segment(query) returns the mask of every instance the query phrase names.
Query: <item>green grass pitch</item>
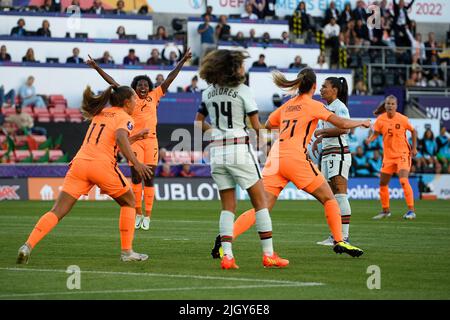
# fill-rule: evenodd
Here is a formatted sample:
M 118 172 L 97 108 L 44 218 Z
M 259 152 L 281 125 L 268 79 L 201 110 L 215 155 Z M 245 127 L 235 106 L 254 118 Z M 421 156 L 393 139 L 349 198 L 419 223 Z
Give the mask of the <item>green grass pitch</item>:
M 418 201 L 416 221 L 405 221 L 400 218 L 406 212 L 404 201 L 392 201 L 392 216 L 389 220 L 374 221 L 370 218 L 379 212 L 379 203 L 375 201 L 352 201 L 351 242 L 365 250 L 364 256 L 357 258 L 335 254 L 330 247 L 324 247 L 314 244 L 329 235 L 322 208 L 317 201 L 280 201 L 272 212 L 275 250 L 282 256 L 291 260 L 287 269 L 263 269 L 260 243 L 253 227 L 232 245 L 240 270 L 221 270 L 219 261 L 210 258 L 210 250 L 218 230 L 219 202 L 156 202 L 150 231 L 136 231 L 134 250 L 150 254 L 150 260 L 143 263 L 123 263 L 119 261 L 120 247 L 118 225 L 118 206 L 112 202 L 78 202 L 72 212 L 34 249 L 29 265 L 15 265 L 17 250 L 26 239 L 39 217 L 51 207 L 52 203 L 27 201 L 0 202 L 0 299 L 246 299 L 450 299 L 450 201 Z M 64 271 L 73 264 L 81 268 L 81 290 L 69 290 L 66 285 L 69 275 Z M 367 268 L 372 265 L 380 266 L 381 273 L 381 289 L 368 290 L 367 285 Z M 249 202 L 240 202 L 239 207 L 240 212 L 250 207 Z

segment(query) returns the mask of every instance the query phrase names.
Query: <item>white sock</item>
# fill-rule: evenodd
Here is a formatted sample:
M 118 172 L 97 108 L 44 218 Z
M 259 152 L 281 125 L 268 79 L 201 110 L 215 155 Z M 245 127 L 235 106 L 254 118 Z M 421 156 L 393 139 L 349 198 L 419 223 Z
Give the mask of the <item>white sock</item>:
M 341 213 L 342 221 L 342 230 L 343 238 L 348 238 L 349 236 L 349 231 L 351 212 L 351 208 L 349 203 L 347 194 L 336 194 L 335 197 L 339 205 Z
M 267 207 L 256 212 L 256 228 L 258 232 L 258 233 L 263 232 L 272 232 L 272 227 L 271 218 Z M 262 249 L 264 254 L 267 255 L 272 256 L 274 251 L 273 248 L 273 243 L 271 235 L 270 238 L 262 239 L 261 240 Z
M 219 223 L 219 228 L 220 236 L 223 237 L 229 237 L 231 241 L 222 241 L 221 244 L 223 249 L 224 255 L 228 255 L 231 259 L 233 257 L 232 248 L 232 242 L 234 222 L 234 217 L 235 217 L 234 213 L 230 212 L 231 211 L 222 210 L 221 213 Z

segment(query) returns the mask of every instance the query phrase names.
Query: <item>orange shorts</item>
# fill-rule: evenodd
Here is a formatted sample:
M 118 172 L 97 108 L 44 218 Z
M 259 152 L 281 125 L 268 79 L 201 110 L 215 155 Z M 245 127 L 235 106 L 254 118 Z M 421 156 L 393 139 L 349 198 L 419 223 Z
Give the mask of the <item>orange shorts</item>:
M 395 173 L 397 173 L 398 174 L 400 170 L 405 170 L 410 171 L 411 165 L 411 158 L 409 154 L 405 154 L 405 155 L 395 158 L 391 158 L 383 159 L 383 161 L 381 171 L 383 173 L 391 175 Z
M 299 189 L 301 189 L 309 193 L 313 192 L 326 181 L 318 168 L 310 161 L 302 159 L 295 159 L 287 158 L 289 159 L 269 158 L 262 172 L 264 186 L 266 191 L 269 192 L 278 197 L 281 192 L 288 183 L 291 182 Z
M 148 138 L 146 139 L 137 141 L 131 145 L 132 149 L 136 156 L 139 162 L 149 165 L 157 165 L 159 156 L 158 140 L 155 138 Z M 130 162 L 129 164 L 131 167 L 132 165 Z
M 77 199 L 82 195 L 87 195 L 93 186 L 96 185 L 100 188 L 103 194 L 106 194 L 113 198 L 116 198 L 124 194 L 130 189 L 130 185 L 128 179 L 126 179 L 116 164 L 114 164 L 108 161 L 102 161 L 79 159 L 74 159 L 70 165 L 70 168 L 64 180 L 62 190 Z

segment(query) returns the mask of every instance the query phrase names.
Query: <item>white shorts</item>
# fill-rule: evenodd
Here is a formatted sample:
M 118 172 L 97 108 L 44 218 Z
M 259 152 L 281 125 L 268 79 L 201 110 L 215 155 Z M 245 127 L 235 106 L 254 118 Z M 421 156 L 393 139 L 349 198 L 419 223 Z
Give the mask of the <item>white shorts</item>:
M 210 152 L 211 158 L 210 156 L 211 173 L 214 180 L 217 185 L 219 190 L 234 189 L 238 185 L 244 190 L 246 190 L 255 184 L 259 180 L 262 178 L 260 168 L 256 160 L 256 157 L 250 148 L 250 146 L 245 144 L 239 144 L 235 145 L 211 147 Z
M 338 154 L 330 154 L 323 157 L 321 161 L 321 171 L 327 181 L 336 176 L 341 176 L 348 180 L 348 177 L 352 161 L 351 154 L 344 154 L 344 160 L 342 160 L 342 155 Z

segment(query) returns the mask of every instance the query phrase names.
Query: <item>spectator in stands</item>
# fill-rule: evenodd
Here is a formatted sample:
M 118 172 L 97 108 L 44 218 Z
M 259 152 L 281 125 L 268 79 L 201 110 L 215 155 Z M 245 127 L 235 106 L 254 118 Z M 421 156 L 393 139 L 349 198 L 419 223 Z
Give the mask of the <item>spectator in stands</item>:
M 204 17 L 204 23 L 203 23 L 199 25 L 197 30 L 200 35 L 201 35 L 202 57 L 210 50 L 214 48 L 215 48 L 214 33 L 214 29 L 210 26 L 211 17 L 209 14 L 205 14 Z
M 441 166 L 436 156 L 437 156 L 437 144 L 435 138 L 434 140 L 434 135 L 431 129 L 426 129 L 425 133 L 424 131 L 424 136 L 421 142 L 422 142 L 422 153 L 427 165 L 430 169 L 434 167 L 435 174 L 436 173 L 440 173 L 441 171 Z
M 369 167 L 371 174 L 377 177 L 379 177 L 382 166 L 382 158 L 380 155 L 380 151 L 378 150 L 374 150 L 372 158 L 369 159 Z
M 358 20 L 359 19 L 363 21 L 365 23 L 367 20 L 367 14 L 365 9 L 365 5 L 364 1 L 360 0 L 358 1 L 357 2 L 356 7 L 353 11 L 352 15 L 354 20 Z
M 318 56 L 316 68 L 319 69 L 329 69 L 328 63 L 326 61 L 325 55 L 321 52 L 319 56 Z
M 206 7 L 206 12 L 200 16 L 203 18 L 205 18 L 206 15 L 209 15 L 211 19 L 215 19 L 217 18 L 213 13 L 213 7 L 209 5 L 209 6 Z
M 323 25 L 324 25 L 328 24 L 331 20 L 331 18 L 333 18 L 337 21 L 339 21 L 339 11 L 336 9 L 334 1 L 331 1 L 328 8 L 327 8 L 325 12 L 325 16 Z
M 410 20 L 408 15 L 408 11 L 413 4 L 415 0 L 410 1 L 409 5 L 405 5 L 405 0 L 400 0 L 397 4 L 397 0 L 393 0 L 394 17 L 393 22 L 394 26 L 393 29 L 395 33 L 396 46 L 409 46 L 409 40 L 406 33 L 406 27 L 410 24 Z
M 13 36 L 26 36 L 27 34 L 27 32 L 25 28 L 25 20 L 21 18 L 21 19 L 18 20 L 17 25 L 17 26 L 12 28 L 10 35 Z
M 32 48 L 28 48 L 26 54 L 23 58 L 22 56 L 22 62 L 39 63 L 39 61 L 35 59 L 35 56 L 34 51 Z
M 191 80 L 191 84 L 187 87 L 186 87 L 185 91 L 188 92 L 193 93 L 200 92 L 200 90 L 198 86 L 198 78 L 196 74 Z
M 417 83 L 418 78 L 417 74 L 419 73 L 413 69 L 412 70 L 410 76 L 406 82 L 405 81 L 405 86 L 408 87 L 415 87 Z
M 252 7 L 253 13 L 257 15 L 259 19 L 263 19 L 265 18 L 266 0 L 249 0 L 248 3 L 253 6 Z
M 155 84 L 155 88 L 160 86 L 165 80 L 164 76 L 161 74 L 157 74 Z
M 7 53 L 7 47 L 4 45 L 3 44 L 0 48 L 0 62 L 6 62 L 11 61 L 11 57 L 9 53 Z
M 297 38 L 302 37 L 305 33 L 309 34 L 310 29 L 311 31 L 310 21 L 309 23 L 310 18 L 309 14 L 307 14 L 305 1 L 301 1 L 298 5 L 294 11 L 290 22 L 290 26 L 292 30 L 292 32 Z
M 436 138 L 437 152 L 437 157 L 438 161 L 442 164 L 444 173 L 450 173 L 450 168 L 449 164 L 450 160 L 450 137 L 447 131 L 445 126 L 442 126 L 440 131 L 440 135 Z
M 50 25 L 48 20 L 44 20 L 42 23 L 42 27 L 37 30 L 37 36 L 46 37 L 51 37 Z
M 433 73 L 432 79 L 428 80 L 428 86 L 431 87 L 445 87 L 445 83 L 440 77 L 438 73 Z
M 159 151 L 159 158 L 158 163 L 159 165 L 168 162 L 166 161 L 167 153 L 167 149 L 165 148 L 160 148 Z
M 191 171 L 191 167 L 190 164 L 183 164 L 182 167 L 182 169 L 179 174 L 180 177 L 193 177 L 195 176 L 194 172 Z
M 19 95 L 21 99 L 21 106 L 35 105 L 35 108 L 45 108 L 46 106 L 44 101 L 42 97 L 36 94 L 36 90 L 34 86 L 34 82 L 35 78 L 33 76 L 29 76 L 27 79 L 26 83 L 19 88 Z
M 251 43 L 254 42 L 259 42 L 259 40 L 256 36 L 256 30 L 253 28 L 249 30 L 249 38 L 246 40 Z
M 359 44 L 360 43 L 361 43 L 366 46 L 370 44 L 368 42 L 370 41 L 369 36 L 369 31 L 368 27 L 364 24 L 362 20 L 358 19 L 357 21 L 356 19 L 356 24 L 354 30 Z
M 140 61 L 139 57 L 135 55 L 135 50 L 133 49 L 129 49 L 129 53 L 128 55 L 124 57 L 123 62 L 124 65 L 135 65 L 140 63 Z
M 105 51 L 102 57 L 94 60 L 99 64 L 115 64 L 115 63 L 109 52 L 110 51 Z
M 241 14 L 241 18 L 243 19 L 256 20 L 258 19 L 258 14 L 257 16 L 254 12 L 253 14 L 253 8 L 252 4 L 247 2 L 245 6 L 245 12 Z
M 265 56 L 264 54 L 260 54 L 259 57 L 259 59 L 252 64 L 252 67 L 267 68 L 267 66 L 265 62 Z
M 119 39 L 126 39 L 126 32 L 124 26 L 119 26 L 116 31 L 116 35 L 117 34 Z
M 323 32 L 324 32 L 325 42 L 326 45 L 331 48 L 330 64 L 333 66 L 333 65 L 337 65 L 339 61 L 339 40 L 340 28 L 338 24 L 336 23 L 336 19 L 332 18 L 331 17 L 330 23 L 325 26 Z
M 261 42 L 266 44 L 270 44 L 272 42 L 270 36 L 271 35 L 267 32 L 264 32 L 262 36 Z
M 148 5 L 142 5 L 138 11 L 138 14 L 141 15 L 147 15 L 149 11 Z
M 284 44 L 290 44 L 290 42 L 289 33 L 287 31 L 283 31 L 281 37 L 281 42 Z
M 18 105 L 16 108 L 16 113 L 6 117 L 5 121 L 11 123 L 15 124 L 18 128 L 17 134 L 23 134 L 27 135 L 31 133 L 39 135 L 46 135 L 47 132 L 45 128 L 38 127 L 34 127 L 34 123 L 33 118 L 29 113 L 22 112 L 22 107 Z
M 355 85 L 355 87 L 353 91 L 353 95 L 355 95 L 364 96 L 368 94 L 368 90 L 366 85 L 363 80 L 358 80 Z
M 340 27 L 343 28 L 348 24 L 348 22 L 352 20 L 352 14 L 351 5 L 348 1 L 345 5 L 344 9 L 340 15 L 339 20 L 338 19 Z
M 5 90 L 3 85 L 1 85 L 0 88 L 0 112 L 5 103 L 6 103 L 9 101 L 10 101 L 10 105 L 11 107 L 15 107 L 15 98 L 16 94 L 14 89 L 9 90 L 5 95 Z
M 427 85 L 427 81 L 424 76 L 422 71 L 417 71 L 417 75 L 416 86 L 419 87 L 426 87 Z
M 174 174 L 171 170 L 171 165 L 169 163 L 165 163 L 162 165 L 162 169 L 160 173 L 160 177 L 173 177 L 174 175 Z
M 355 154 L 352 159 L 352 169 L 353 169 L 356 176 L 370 176 L 370 166 L 367 158 L 364 154 L 363 148 L 360 146 L 358 146 Z
M 227 23 L 227 18 L 225 15 L 221 15 L 219 19 L 219 21 L 216 27 L 215 33 L 218 40 L 221 41 L 228 41 L 231 35 L 231 28 Z
M 66 63 L 79 64 L 84 64 L 84 59 L 80 57 L 79 56 L 80 52 L 79 48 L 75 47 L 72 52 L 73 54 L 72 56 L 67 58 Z
M 426 54 L 425 45 L 422 40 L 422 37 L 420 33 L 416 33 L 416 36 L 414 37 L 409 28 L 410 27 L 406 27 L 406 33 L 410 41 L 411 45 L 411 54 L 413 59 L 415 57 L 419 64 L 425 64 L 425 63 L 427 59 Z
M 290 70 L 291 69 L 293 68 L 297 69 L 301 69 L 307 67 L 307 64 L 304 64 L 303 65 L 301 56 L 297 55 L 294 60 L 294 62 L 289 65 Z
M 119 0 L 116 5 L 116 9 L 112 10 L 113 14 L 120 15 L 124 15 L 127 13 L 124 10 L 125 4 L 123 0 Z
M 168 60 L 165 57 L 165 53 L 166 47 L 165 47 L 162 52 L 161 54 L 165 64 L 169 66 L 176 66 L 179 60 L 180 61 L 182 57 L 182 52 L 178 49 L 177 48 L 178 53 L 175 51 L 174 50 L 170 51 Z
M 436 40 L 435 39 L 435 34 L 434 32 L 430 32 L 428 35 L 428 41 L 426 42 L 425 43 L 427 61 L 427 65 L 431 63 L 431 58 L 432 56 L 436 56 L 437 58 L 439 46 Z
M 61 1 L 51 0 L 45 0 L 43 5 L 39 8 L 39 11 L 44 12 L 61 12 Z
M 168 40 L 169 38 L 167 34 L 166 28 L 163 26 L 158 26 L 156 32 L 155 36 L 152 38 L 155 40 Z
M 99 15 L 104 14 L 106 13 L 101 0 L 94 0 L 92 6 L 92 7 L 87 10 L 87 13 Z
M 149 65 L 163 65 L 164 63 L 163 59 L 161 59 L 160 54 L 158 50 L 159 49 L 152 49 L 151 53 L 151 57 L 147 60 L 146 64 Z
M 242 46 L 246 46 L 246 40 L 244 36 L 244 33 L 241 31 L 239 31 L 236 35 L 233 40 L 235 42 L 239 45 Z

